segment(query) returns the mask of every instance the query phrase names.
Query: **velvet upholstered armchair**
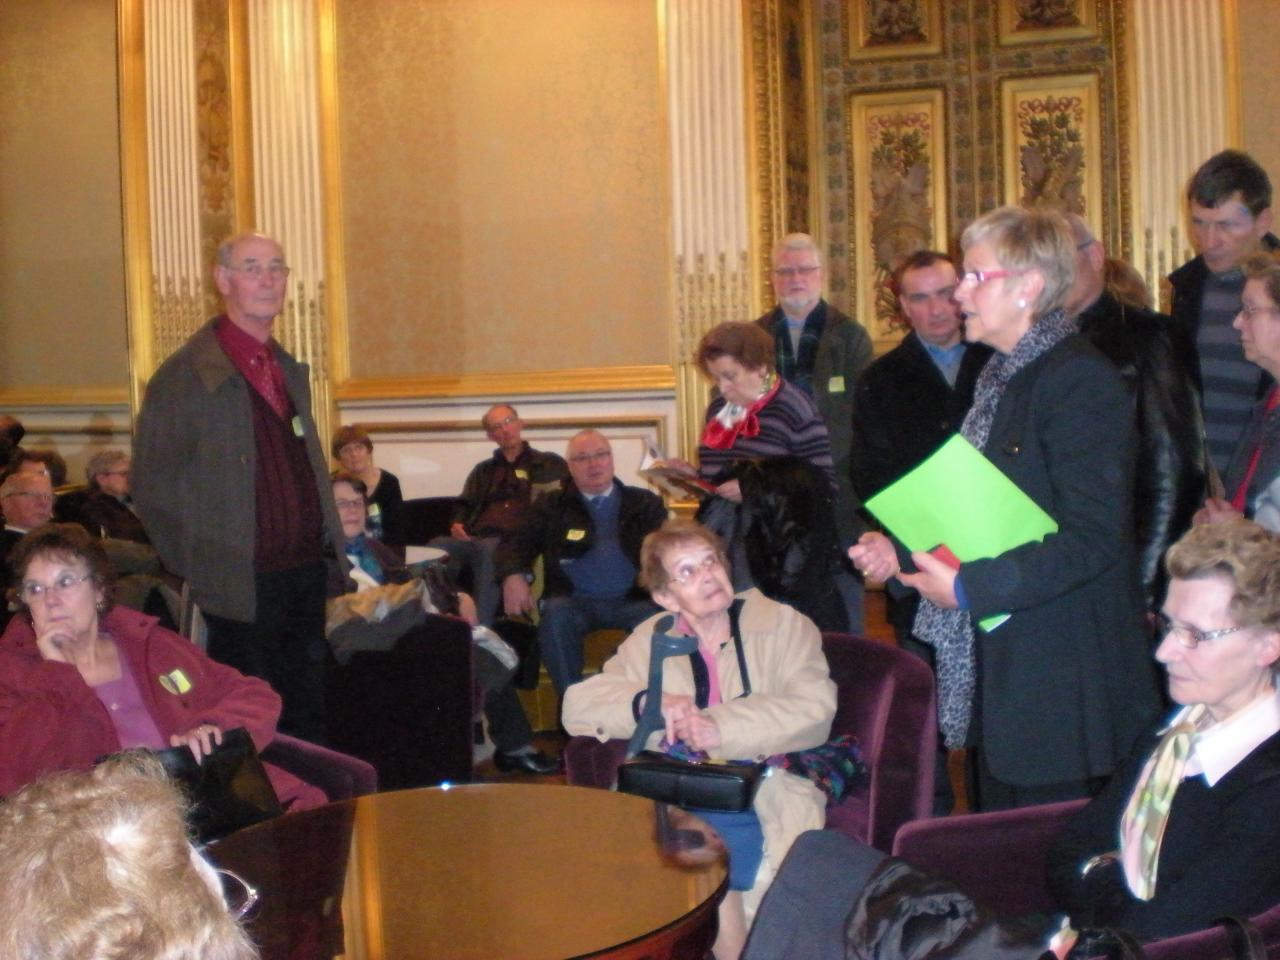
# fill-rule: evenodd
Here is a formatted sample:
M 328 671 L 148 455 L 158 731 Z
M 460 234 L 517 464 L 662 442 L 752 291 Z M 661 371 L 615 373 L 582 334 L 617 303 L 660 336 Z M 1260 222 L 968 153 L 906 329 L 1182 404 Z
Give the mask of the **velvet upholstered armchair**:
M 870 771 L 869 782 L 839 804 L 828 808 L 827 827 L 887 851 L 900 824 L 931 815 L 936 739 L 936 723 L 933 676 L 927 665 L 915 656 L 892 646 L 843 634 L 825 634 L 823 642 L 832 678 L 837 686 L 837 706 L 831 736 L 849 733 L 857 736 Z M 600 741 L 589 737 L 572 737 L 564 751 L 568 784 L 610 788 L 625 754 L 625 740 Z
M 948 878 L 992 913 L 1002 917 L 1057 912 L 1046 886 L 1045 871 L 1047 851 L 1066 821 L 1087 801 L 1071 801 L 1005 811 L 957 816 L 909 822 L 899 829 L 891 852 L 930 874 Z M 1236 955 L 1223 928 L 1214 928 L 1143 945 L 1147 960 L 1233 960 Z M 1269 960 L 1280 960 L 1280 905 L 1252 918 L 1265 938 Z

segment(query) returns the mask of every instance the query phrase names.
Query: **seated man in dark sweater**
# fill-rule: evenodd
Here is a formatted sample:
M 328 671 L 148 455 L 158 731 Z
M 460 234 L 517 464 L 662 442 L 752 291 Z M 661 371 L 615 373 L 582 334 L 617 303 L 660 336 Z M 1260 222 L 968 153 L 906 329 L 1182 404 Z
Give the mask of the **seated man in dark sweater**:
M 616 478 L 609 440 L 595 430 L 584 430 L 569 440 L 567 456 L 571 478 L 559 492 L 545 494 L 535 501 L 531 518 L 499 548 L 495 566 L 503 587 L 504 608 L 509 617 L 531 612 L 533 605 L 530 589 L 533 563 L 540 554 L 544 561 L 544 587 L 538 636 L 542 657 L 558 693 L 582 678 L 582 646 L 584 637 L 593 630 L 611 628 L 629 630 L 659 609 L 636 584 L 641 542 L 648 533 L 658 528 L 667 516 L 662 500 L 652 492 L 621 484 Z

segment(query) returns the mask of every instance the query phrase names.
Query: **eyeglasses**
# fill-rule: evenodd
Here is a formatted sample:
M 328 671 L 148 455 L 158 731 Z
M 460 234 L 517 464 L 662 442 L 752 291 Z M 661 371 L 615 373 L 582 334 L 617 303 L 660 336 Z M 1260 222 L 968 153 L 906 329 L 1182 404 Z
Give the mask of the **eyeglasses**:
M 1191 627 L 1175 623 L 1163 614 L 1156 614 L 1157 633 L 1161 640 L 1172 634 L 1177 642 L 1183 647 L 1189 649 L 1194 649 L 1203 643 L 1215 640 L 1238 632 L 1248 628 L 1243 626 L 1230 627 L 1204 631 Z
M 994 270 L 984 270 L 968 271 L 962 274 L 959 281 L 959 285 L 969 284 L 981 285 L 991 280 L 1021 275 L 1024 271 L 996 269 Z
M 89 573 L 79 576 L 69 573 L 64 573 L 51 584 L 46 585 L 33 581 L 24 582 L 20 588 L 20 595 L 25 602 L 30 603 L 37 599 L 42 598 L 51 592 L 61 596 L 74 587 L 90 579 L 93 575 Z
M 567 462 L 575 464 L 582 464 L 590 462 L 601 462 L 610 459 L 612 455 L 611 450 L 599 450 L 594 452 L 577 454 L 569 457 Z
M 364 509 L 367 503 L 362 499 L 335 499 L 337 509 Z
M 235 920 L 242 920 L 250 913 L 259 901 L 260 895 L 258 889 L 231 870 L 217 867 L 216 871 L 223 880 L 223 895 L 229 912 Z M 233 881 L 230 891 L 226 880 Z
M 37 502 L 51 504 L 54 502 L 54 496 L 50 493 L 30 491 L 14 491 L 4 495 L 6 498 L 11 497 L 23 497 L 36 500 Z
M 1280 313 L 1280 308 L 1275 307 L 1242 305 L 1239 314 L 1251 320 L 1259 316 L 1265 316 Z
M 698 579 L 705 573 L 721 566 L 721 557 L 715 553 L 710 553 L 700 559 L 683 563 L 670 573 L 670 580 L 686 585 Z
M 489 423 L 485 427 L 486 432 L 492 433 L 498 429 L 509 425 L 515 422 L 518 418 L 514 415 L 510 415 L 501 420 Z
M 775 267 L 772 272 L 776 276 L 786 279 L 790 279 L 799 276 L 807 277 L 821 269 L 820 265 L 805 265 L 803 266 L 797 266 Z
M 274 262 L 265 265 L 257 262 L 253 262 L 237 266 L 231 266 L 226 269 L 242 273 L 255 280 L 260 279 L 265 273 L 273 280 L 285 278 L 290 274 L 292 268 L 282 263 Z

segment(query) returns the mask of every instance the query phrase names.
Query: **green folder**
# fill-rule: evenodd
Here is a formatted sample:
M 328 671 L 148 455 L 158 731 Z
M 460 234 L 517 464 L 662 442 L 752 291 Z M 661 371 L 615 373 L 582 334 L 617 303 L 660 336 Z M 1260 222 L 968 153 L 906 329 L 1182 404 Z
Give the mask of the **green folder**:
M 885 528 L 911 551 L 929 551 L 943 544 L 962 562 L 994 557 L 1022 544 L 1039 541 L 1059 529 L 1057 523 L 965 438 L 957 434 L 917 467 L 864 503 Z M 978 626 L 990 633 L 1010 616 L 1004 613 L 983 617 Z

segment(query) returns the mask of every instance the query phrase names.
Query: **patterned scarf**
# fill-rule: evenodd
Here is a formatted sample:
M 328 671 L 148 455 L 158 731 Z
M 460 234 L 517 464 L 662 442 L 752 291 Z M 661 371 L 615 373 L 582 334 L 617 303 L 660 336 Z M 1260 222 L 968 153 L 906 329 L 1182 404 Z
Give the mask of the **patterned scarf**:
M 723 450 L 732 448 L 739 435 L 750 438 L 758 435 L 760 431 L 758 412 L 772 400 L 781 386 L 781 379 L 775 377 L 772 385 L 748 407 L 738 406 L 727 401 L 718 413 L 706 424 L 701 442 L 711 449 Z
M 818 345 L 825 325 L 826 311 L 825 301 L 820 301 L 805 319 L 798 342 L 798 349 L 793 349 L 789 326 L 785 315 L 779 307 L 779 316 L 774 328 L 776 365 L 779 376 L 803 390 L 810 398 L 814 396 L 813 376 Z
M 1205 704 L 1196 704 L 1180 711 L 1163 733 L 1162 738 L 1140 774 L 1122 819 L 1120 829 L 1121 862 L 1128 887 L 1136 898 L 1147 901 L 1155 894 L 1160 849 L 1174 794 L 1182 782 L 1196 732 L 1206 714 Z
M 976 689 L 975 638 L 972 618 L 967 610 L 940 608 L 922 597 L 913 626 L 914 636 L 935 647 L 938 681 L 938 703 L 939 721 L 948 749 L 966 746 Z M 1021 370 L 1069 336 L 1077 332 L 1074 323 L 1067 319 L 1064 310 L 1057 309 L 1034 322 L 1009 354 L 994 353 L 982 370 L 976 383 L 974 401 L 959 432 L 980 451 L 985 449 L 998 406 L 1010 381 Z

